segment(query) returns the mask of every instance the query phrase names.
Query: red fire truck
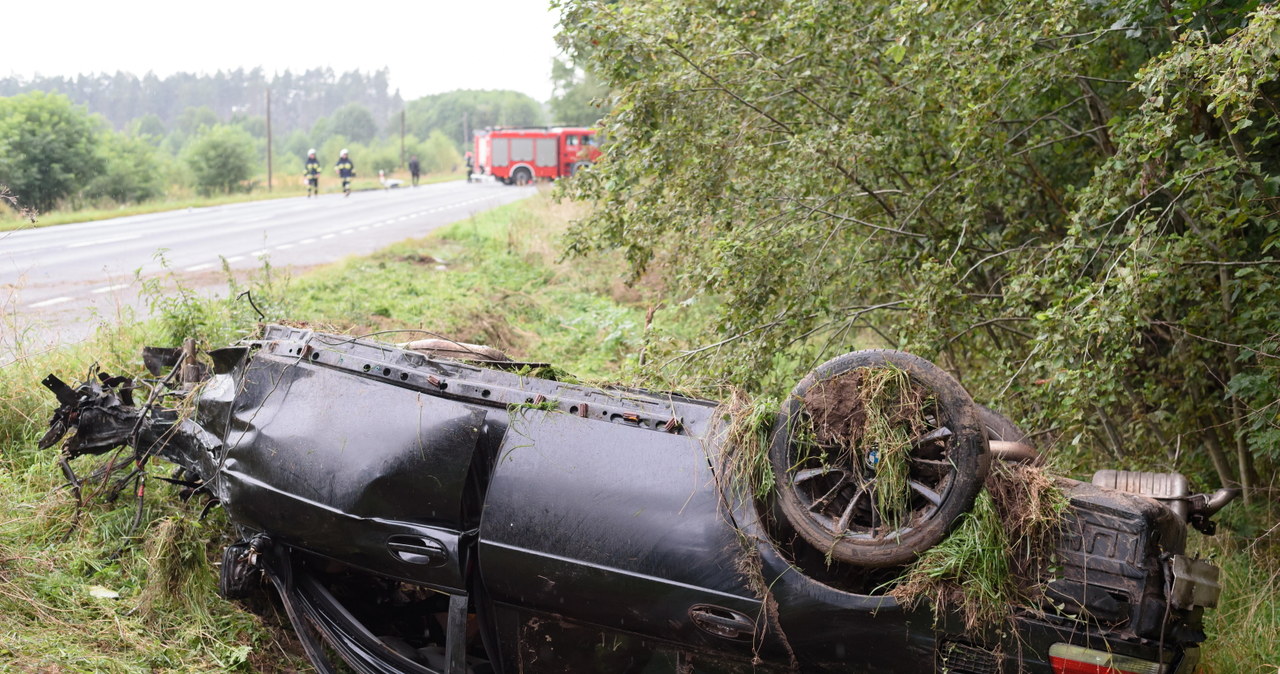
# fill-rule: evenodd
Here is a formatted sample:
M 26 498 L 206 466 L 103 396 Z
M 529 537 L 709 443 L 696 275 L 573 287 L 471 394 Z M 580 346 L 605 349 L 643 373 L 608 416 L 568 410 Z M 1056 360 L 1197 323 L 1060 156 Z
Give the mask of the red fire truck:
M 499 128 L 476 132 L 474 156 L 477 174 L 489 175 L 507 184 L 526 184 L 536 179 L 552 179 L 571 174 L 583 164 L 595 161 L 600 154 L 593 129 L 582 127 L 539 127 L 535 128 Z

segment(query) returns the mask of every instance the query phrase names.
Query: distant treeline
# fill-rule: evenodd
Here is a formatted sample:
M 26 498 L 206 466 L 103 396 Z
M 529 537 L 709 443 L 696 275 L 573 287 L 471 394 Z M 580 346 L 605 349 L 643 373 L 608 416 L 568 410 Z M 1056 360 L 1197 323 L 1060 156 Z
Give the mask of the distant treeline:
M 368 74 L 357 71 L 336 74 L 329 68 L 310 69 L 298 75 L 288 71 L 268 77 L 261 68 L 220 71 L 212 75 L 178 73 L 162 78 L 150 72 L 142 77 L 123 72 L 80 75 L 73 77 L 35 77 L 30 80 L 11 76 L 0 80 L 0 98 L 33 91 L 59 93 L 105 118 L 116 130 L 124 130 L 136 120 L 153 117 L 162 130 L 170 130 L 188 108 L 208 108 L 223 122 L 237 118 L 266 117 L 266 90 L 272 90 L 272 129 L 286 134 L 297 129 L 308 130 L 320 119 L 351 103 L 358 103 L 368 109 L 375 119 L 384 121 L 398 115 L 404 104 L 398 91 L 390 91 L 387 68 Z
M 273 175 L 287 182 L 300 174 L 308 150 L 314 147 L 321 162 L 330 166 L 345 147 L 364 176 L 401 168 L 416 154 L 426 173 L 458 170 L 473 131 L 492 126 L 538 126 L 550 123 L 592 124 L 603 110 L 597 99 L 607 93 L 578 68 L 557 61 L 553 77 L 556 93 L 546 105 L 514 90 L 457 90 L 405 102 L 397 91 L 390 91 L 389 71 L 335 73 L 327 68 L 266 76 L 261 68 L 220 71 L 213 75 L 93 74 L 70 77 L 0 78 L 0 191 L 37 210 L 132 203 L 193 192 L 207 194 L 252 190 L 266 182 L 269 134 Z M 267 122 L 267 91 L 270 95 L 270 135 Z
M 284 138 L 299 130 L 318 144 L 333 133 L 364 144 L 381 137 L 399 136 L 401 111 L 406 112 L 406 132 L 423 139 L 439 129 L 462 150 L 469 130 L 490 126 L 541 125 L 548 122 L 544 104 L 516 91 L 456 91 L 423 97 L 406 104 L 397 90 L 391 92 L 387 68 L 370 73 L 354 71 L 337 74 L 330 68 L 311 69 L 296 75 L 290 71 L 268 77 L 261 68 L 220 71 L 212 75 L 180 73 L 161 78 L 150 72 L 142 77 L 123 72 L 80 75 L 73 77 L 0 78 L 0 98 L 36 91 L 60 94 L 106 120 L 115 130 L 161 138 L 177 131 L 190 135 L 199 125 L 214 122 L 240 124 L 256 135 L 265 135 L 266 91 L 271 91 L 271 125 L 274 136 Z

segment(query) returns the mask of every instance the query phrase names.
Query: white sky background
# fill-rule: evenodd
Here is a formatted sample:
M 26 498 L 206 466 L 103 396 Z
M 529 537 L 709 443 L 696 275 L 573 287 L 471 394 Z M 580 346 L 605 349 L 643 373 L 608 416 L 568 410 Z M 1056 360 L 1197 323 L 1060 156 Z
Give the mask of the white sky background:
M 367 72 L 389 67 L 391 85 L 406 100 L 457 89 L 508 89 L 523 92 L 542 102 L 551 97 L 550 62 L 560 52 L 553 41 L 558 14 L 549 9 L 549 0 L 374 0 L 339 2 L 328 0 L 165 0 L 54 0 L 22 0 L 4 3 L 4 47 L 0 61 L 0 73 L 25 77 L 127 72 L 141 76 L 151 71 L 162 77 L 178 72 L 213 74 L 219 70 L 262 67 L 266 76 L 289 69 L 296 73 L 318 67 L 331 67 L 336 74 L 357 69 Z

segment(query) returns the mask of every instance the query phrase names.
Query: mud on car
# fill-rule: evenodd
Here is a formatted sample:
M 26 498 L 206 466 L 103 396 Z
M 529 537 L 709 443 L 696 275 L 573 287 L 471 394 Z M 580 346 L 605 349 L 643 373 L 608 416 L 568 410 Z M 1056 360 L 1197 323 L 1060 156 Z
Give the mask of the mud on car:
M 827 362 L 805 377 L 785 400 L 758 463 L 775 477 L 772 489 L 741 488 L 726 408 L 715 402 L 650 391 L 586 386 L 538 376 L 536 364 L 510 362 L 492 350 L 434 340 L 400 345 L 270 325 L 258 336 L 198 357 L 192 348 L 147 350 L 148 379 L 95 375 L 74 388 L 52 375 L 44 381 L 60 402 L 41 447 L 62 443 L 61 465 L 75 487 L 74 460 L 128 446 L 138 467 L 157 457 L 176 465 L 173 481 L 225 509 L 240 538 L 222 556 L 219 591 L 229 599 L 276 592 L 316 670 L 380 673 L 645 672 L 1190 672 L 1196 663 L 1203 611 L 1217 603 L 1217 568 L 1185 553 L 1188 526 L 1205 530 L 1232 493 L 1192 494 L 1178 474 L 1102 471 L 1089 483 L 1058 479 L 1066 504 L 1040 600 L 1015 608 L 1007 624 L 979 630 L 925 603 L 900 604 L 884 587 L 905 564 L 944 539 L 974 502 L 994 462 L 1035 460 L 1029 441 L 1004 417 L 978 406 L 948 374 L 923 359 L 895 351 L 858 351 Z M 883 417 L 876 436 L 855 402 L 878 372 L 892 372 L 912 402 L 907 413 Z

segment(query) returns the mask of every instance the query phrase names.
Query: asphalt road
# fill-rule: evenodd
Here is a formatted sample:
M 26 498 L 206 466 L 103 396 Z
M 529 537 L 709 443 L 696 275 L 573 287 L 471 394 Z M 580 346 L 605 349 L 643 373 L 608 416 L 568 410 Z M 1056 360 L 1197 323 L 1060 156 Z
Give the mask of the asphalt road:
M 314 198 L 298 197 L 132 216 L 94 222 L 0 233 L 0 303 L 5 315 L 0 322 L 0 364 L 29 353 L 83 339 L 100 323 L 125 313 L 126 306 L 145 313 L 138 279 L 174 273 L 186 286 L 208 292 L 227 288 L 221 262 L 224 258 L 234 271 L 261 268 L 265 259 L 274 267 L 301 270 L 356 254 L 367 254 L 396 241 L 422 236 L 436 228 L 532 195 L 536 188 L 459 181 L 407 188 L 329 195 Z

